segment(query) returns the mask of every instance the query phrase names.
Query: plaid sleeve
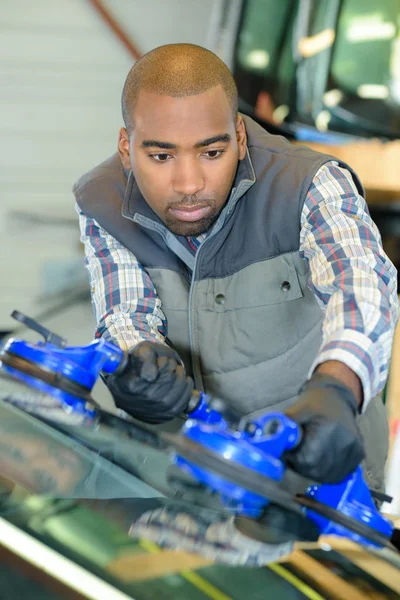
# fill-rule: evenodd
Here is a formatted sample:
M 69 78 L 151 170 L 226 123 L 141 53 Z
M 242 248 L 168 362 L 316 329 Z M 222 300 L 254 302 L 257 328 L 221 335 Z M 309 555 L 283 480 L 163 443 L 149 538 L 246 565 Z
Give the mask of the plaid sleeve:
M 97 323 L 96 337 L 103 337 L 127 351 L 141 341 L 146 340 L 165 342 L 167 327 L 166 319 L 161 309 L 161 303 L 150 277 L 136 259 L 134 255 L 109 234 L 93 219 L 84 214 L 77 206 L 81 232 L 81 239 L 85 249 L 85 265 L 89 273 L 92 302 Z
M 309 189 L 301 216 L 300 250 L 309 265 L 311 276 L 308 284 L 325 313 L 322 332 L 323 338 L 321 349 L 310 371 L 310 375 L 317 365 L 328 360 L 342 361 L 360 377 L 364 393 L 364 411 L 370 399 L 382 390 L 387 378 L 394 331 L 398 318 L 397 271 L 383 250 L 380 233 L 371 218 L 365 201 L 359 194 L 349 171 L 339 167 L 335 161 L 324 165 L 317 173 Z

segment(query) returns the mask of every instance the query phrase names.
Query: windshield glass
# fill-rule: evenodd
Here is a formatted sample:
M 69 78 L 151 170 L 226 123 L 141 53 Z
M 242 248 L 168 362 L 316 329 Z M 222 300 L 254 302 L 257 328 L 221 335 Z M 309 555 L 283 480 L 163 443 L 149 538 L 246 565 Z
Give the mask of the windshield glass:
M 57 400 L 4 376 L 0 380 L 1 397 L 0 404 L 1 451 L 0 456 L 0 538 L 9 533 L 5 526 L 11 527 L 56 551 L 100 577 L 102 581 L 138 600 L 154 598 L 195 599 L 209 598 L 258 600 L 261 590 L 273 590 L 272 597 L 293 598 L 326 598 L 324 586 L 313 576 L 316 566 L 328 574 L 333 570 L 348 580 L 351 590 L 362 579 L 364 588 L 388 598 L 396 598 L 390 586 L 360 569 L 346 554 L 332 550 L 330 546 L 307 542 L 293 555 L 293 543 L 270 545 L 258 540 L 256 521 L 246 520 L 246 528 L 234 523 L 232 514 L 223 509 L 220 500 L 206 490 L 194 488 L 175 481 L 171 460 L 172 448 L 152 432 L 126 424 L 106 415 L 98 421 L 77 424 L 74 415 L 56 419 Z M 43 406 L 57 423 L 44 422 L 20 407 Z M 392 551 L 383 551 L 379 560 L 396 573 L 400 563 Z

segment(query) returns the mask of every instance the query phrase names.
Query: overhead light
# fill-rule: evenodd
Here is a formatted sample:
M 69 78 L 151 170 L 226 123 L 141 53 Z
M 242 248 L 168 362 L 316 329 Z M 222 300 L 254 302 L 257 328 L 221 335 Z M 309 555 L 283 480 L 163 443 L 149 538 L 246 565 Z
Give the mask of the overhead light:
M 391 95 L 394 101 L 400 104 L 400 36 L 392 42 L 392 54 L 390 63 L 390 67 L 391 81 L 389 87 L 390 87 Z
M 357 92 L 358 96 L 362 98 L 375 99 L 387 99 L 389 96 L 389 88 L 384 85 L 366 84 L 362 84 L 357 88 Z
M 391 88 L 391 96 L 394 101 L 399 104 L 400 104 L 400 81 L 396 81 L 392 83 Z
M 273 114 L 273 118 L 274 122 L 278 123 L 282 123 L 289 113 L 289 107 L 286 105 L 280 105 L 274 110 Z
M 330 107 L 330 108 L 335 107 L 340 103 L 343 98 L 343 93 L 338 89 L 333 89 L 326 92 L 323 96 L 323 101 L 325 105 L 325 106 Z
M 301 56 L 305 58 L 309 58 L 318 54 L 323 51 L 332 46 L 335 39 L 335 31 L 332 29 L 326 29 L 312 36 L 306 37 L 301 38 L 298 43 L 298 50 Z
M 381 17 L 378 13 L 365 18 L 354 18 L 346 33 L 347 40 L 351 42 L 359 42 L 379 40 L 389 40 L 394 38 L 396 34 L 396 25 L 391 22 L 383 22 Z
M 329 111 L 324 110 L 319 113 L 317 117 L 316 116 L 315 124 L 318 130 L 324 132 L 328 130 L 328 126 L 331 119 L 331 115 Z
M 253 50 L 247 54 L 247 64 L 251 67 L 256 68 L 263 69 L 267 67 L 270 61 L 270 56 L 268 52 L 264 50 L 261 49 L 257 50 Z

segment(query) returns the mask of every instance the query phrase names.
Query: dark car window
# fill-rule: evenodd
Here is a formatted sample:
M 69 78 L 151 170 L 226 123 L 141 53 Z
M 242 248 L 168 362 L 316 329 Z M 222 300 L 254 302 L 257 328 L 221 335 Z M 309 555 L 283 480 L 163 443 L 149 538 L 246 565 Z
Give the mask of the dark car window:
M 323 120 L 328 129 L 361 135 L 380 135 L 398 138 L 400 126 L 400 0 L 383 0 L 378 3 L 374 0 L 280 0 L 248 0 L 244 2 L 236 46 L 234 65 L 234 74 L 242 102 L 269 120 L 279 121 L 286 117 L 294 122 L 319 126 L 319 116 L 325 110 L 327 115 Z M 328 31 L 332 31 L 332 42 L 313 54 L 301 56 L 298 43 L 302 36 L 311 40 Z
M 241 67 L 249 72 L 266 76 L 274 71 L 279 57 L 281 38 L 285 34 L 287 14 L 292 4 L 290 0 L 279 2 L 272 0 L 253 0 L 247 4 L 243 18 L 238 47 L 238 62 Z
M 238 85 L 240 98 L 252 107 L 256 106 L 260 92 L 264 93 L 270 103 L 272 112 L 279 105 L 288 103 L 291 83 L 294 75 L 294 67 L 292 47 L 292 35 L 295 10 L 297 3 L 290 0 L 282 0 L 278 3 L 274 0 L 252 0 L 244 4 L 239 34 L 236 47 L 236 54 L 234 74 Z
M 365 98 L 390 99 L 396 104 L 400 105 L 400 38 L 399 27 L 400 15 L 400 0 L 380 0 L 378 4 L 375 0 L 348 0 L 343 3 L 339 18 L 332 64 L 332 75 L 340 86 Z
M 334 122 L 342 120 L 349 128 L 359 118 L 359 126 L 372 133 L 400 133 L 400 0 L 382 0 L 378 3 L 374 0 L 345 0 L 342 4 L 336 34 L 330 74 L 330 89 L 338 89 L 343 96 L 339 98 L 338 108 L 332 110 Z

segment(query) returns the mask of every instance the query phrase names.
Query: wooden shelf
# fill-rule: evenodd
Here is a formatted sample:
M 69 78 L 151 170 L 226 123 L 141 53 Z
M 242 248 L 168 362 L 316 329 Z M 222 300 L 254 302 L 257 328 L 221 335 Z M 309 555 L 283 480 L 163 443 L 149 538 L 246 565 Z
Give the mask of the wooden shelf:
M 317 151 L 330 154 L 347 163 L 355 170 L 365 187 L 368 204 L 388 204 L 398 202 L 400 206 L 400 141 L 388 142 L 384 143 L 378 140 L 369 140 L 337 146 L 315 143 L 294 142 L 296 144 L 305 145 Z

